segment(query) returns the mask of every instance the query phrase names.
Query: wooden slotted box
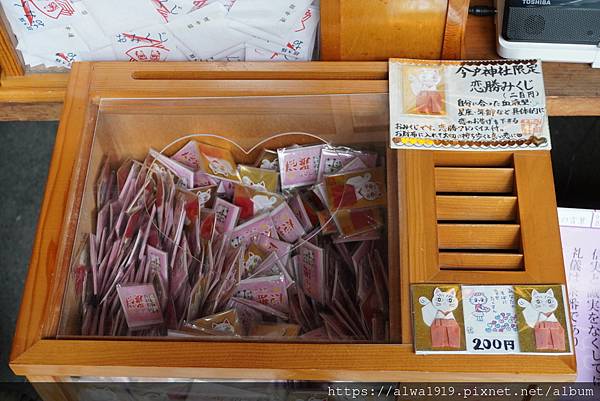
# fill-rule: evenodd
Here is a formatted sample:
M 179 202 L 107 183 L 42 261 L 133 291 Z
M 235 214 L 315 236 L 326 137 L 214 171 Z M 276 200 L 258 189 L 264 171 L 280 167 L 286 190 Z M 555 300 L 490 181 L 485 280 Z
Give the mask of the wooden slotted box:
M 565 283 L 549 152 L 448 152 L 387 150 L 390 344 L 331 344 L 264 342 L 190 341 L 167 339 L 133 339 L 87 338 L 74 336 L 60 323 L 63 299 L 69 297 L 68 282 L 71 255 L 79 234 L 90 223 L 91 189 L 103 152 L 120 157 L 142 157 L 150 145 L 159 148 L 186 134 L 208 132 L 226 135 L 248 147 L 276 132 L 306 131 L 338 144 L 375 144 L 386 149 L 388 139 L 387 62 L 319 62 L 311 63 L 150 64 L 112 63 L 80 63 L 73 68 L 57 137 L 11 356 L 12 370 L 34 381 L 60 381 L 72 376 L 257 379 L 394 381 L 407 380 L 472 380 L 557 381 L 575 378 L 575 356 L 469 355 L 415 355 L 412 343 L 411 307 L 409 301 L 409 284 L 448 282 L 490 284 Z

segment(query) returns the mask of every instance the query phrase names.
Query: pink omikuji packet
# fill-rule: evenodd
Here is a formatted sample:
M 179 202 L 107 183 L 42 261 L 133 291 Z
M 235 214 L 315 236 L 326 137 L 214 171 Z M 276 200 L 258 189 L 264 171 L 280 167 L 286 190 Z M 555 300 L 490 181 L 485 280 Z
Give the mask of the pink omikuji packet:
M 146 262 L 150 270 L 159 274 L 164 283 L 168 283 L 168 256 L 167 252 L 165 252 L 149 245 L 148 244 L 146 248 L 147 258 Z
M 163 318 L 159 302 L 154 287 L 150 284 L 145 284 L 141 285 L 117 285 L 117 291 L 129 329 L 141 328 L 163 323 Z
M 343 173 L 349 173 L 362 170 L 368 169 L 367 165 L 359 158 L 356 158 L 352 160 L 338 171 L 338 173 L 342 174 Z
M 197 170 L 201 168 L 201 158 L 200 151 L 198 146 L 198 142 L 191 140 L 172 156 L 171 155 L 171 159 L 176 161 L 194 170 Z
M 289 189 L 301 186 L 311 185 L 317 183 L 320 160 L 321 150 L 324 146 L 324 144 L 310 146 L 278 149 L 278 155 L 281 184 L 281 189 Z
M 241 298 L 249 299 L 271 307 L 279 311 L 288 313 L 288 301 L 286 281 L 283 275 L 276 275 L 274 276 L 260 277 L 251 279 L 247 279 L 240 281 L 234 296 Z
M 298 272 L 301 285 L 305 293 L 320 303 L 324 303 L 324 284 L 324 250 L 321 248 L 306 241 L 303 245 L 298 248 Z
M 278 239 L 278 235 L 272 220 L 269 214 L 263 214 L 252 219 L 236 227 L 231 234 L 231 242 L 232 246 L 237 247 L 243 244 L 247 244 L 255 238 L 262 234 L 266 235 L 273 238 Z
M 226 201 L 221 198 L 216 198 L 213 209 L 215 213 L 215 227 L 216 231 L 220 234 L 230 231 L 234 229 L 237 223 L 240 213 L 240 207 L 237 206 Z
M 280 238 L 289 243 L 294 243 L 306 233 L 300 222 L 292 211 L 287 203 L 283 202 L 271 212 L 271 218 Z
M 180 179 L 183 184 L 186 188 L 193 188 L 195 183 L 194 175 L 194 171 L 188 167 L 176 161 L 153 149 L 150 149 L 149 153 L 156 161 L 164 166 L 168 169 Z
M 289 258 L 291 254 L 292 245 L 284 241 L 279 240 L 265 235 L 260 235 L 256 238 L 255 242 L 259 247 L 269 252 L 275 252 L 279 258 L 279 262 L 284 265 L 287 265 Z
M 377 161 L 377 153 L 362 151 L 344 147 L 335 147 L 326 145 L 322 148 L 320 159 L 318 175 L 318 181 L 321 181 L 324 175 L 337 173 L 349 163 L 357 158 L 368 168 L 375 168 Z
M 288 202 L 290 208 L 298 220 L 302 225 L 305 231 L 310 231 L 313 227 L 313 226 L 303 201 L 300 196 L 300 194 L 296 194 L 296 195 L 290 198 Z

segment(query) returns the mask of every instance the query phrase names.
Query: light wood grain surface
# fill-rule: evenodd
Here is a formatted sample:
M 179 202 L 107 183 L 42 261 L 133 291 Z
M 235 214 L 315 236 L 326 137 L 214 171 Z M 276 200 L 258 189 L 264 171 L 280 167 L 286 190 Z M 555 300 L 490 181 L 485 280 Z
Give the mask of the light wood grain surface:
M 456 270 L 456 269 L 469 270 L 522 270 L 523 266 L 523 255 L 519 253 L 512 254 L 502 253 L 479 253 L 457 252 L 439 252 L 439 263 L 441 269 Z
M 487 221 L 515 221 L 517 210 L 517 198 L 513 196 L 467 196 L 445 195 L 437 195 L 436 202 L 437 216 L 438 220 Z
M 435 188 L 437 192 L 460 193 L 513 193 L 514 168 L 497 168 L 475 167 L 435 167 Z
M 519 355 L 453 355 L 435 356 L 415 355 L 411 344 L 382 346 L 366 344 L 346 345 L 326 344 L 203 343 L 184 341 L 109 341 L 41 340 L 32 347 L 28 353 L 12 362 L 12 366 L 18 374 L 33 375 L 51 371 L 60 376 L 79 375 L 153 377 L 184 377 L 215 379 L 226 379 L 303 380 L 309 378 L 313 380 L 402 381 L 445 381 L 449 380 L 476 381 L 542 381 L 552 379 L 559 381 L 573 379 L 573 359 L 567 356 L 539 356 L 535 357 Z
M 404 0 L 367 2 L 360 0 L 326 0 L 321 2 L 321 22 L 320 51 L 321 59 L 329 61 L 350 60 L 384 60 L 395 57 L 438 59 L 442 57 L 444 38 L 448 55 L 459 55 L 462 37 L 462 26 L 466 8 L 465 1 L 448 0 Z M 446 22 L 449 2 L 451 5 L 448 25 Z M 450 31 L 445 38 L 445 32 L 447 25 Z
M 20 76 L 24 74 L 24 70 L 22 60 L 15 48 L 16 42 L 14 35 L 13 35 L 5 15 L 4 10 L 0 9 L 0 72 L 4 77 L 16 76 Z

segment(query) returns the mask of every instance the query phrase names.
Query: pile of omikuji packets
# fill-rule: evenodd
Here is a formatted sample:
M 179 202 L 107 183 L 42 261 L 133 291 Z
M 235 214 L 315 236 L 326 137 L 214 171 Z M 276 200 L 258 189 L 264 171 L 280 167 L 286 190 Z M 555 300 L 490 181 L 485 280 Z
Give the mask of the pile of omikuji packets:
M 278 61 L 306 61 L 312 59 L 319 19 L 319 0 L 63 0 L 0 0 L 1 5 L 17 41 L 17 49 L 21 51 L 25 64 L 34 67 L 70 67 L 74 61 Z
M 388 280 L 384 226 L 386 195 L 384 160 L 375 152 L 321 144 L 263 150 L 253 165 L 238 164 L 230 150 L 191 140 L 170 157 L 151 148 L 145 161 L 126 160 L 115 171 L 107 161 L 103 166 L 96 186 L 95 228 L 76 259 L 72 270 L 82 308 L 82 335 L 115 336 L 158 336 L 191 337 L 204 336 L 290 338 L 331 341 L 388 341 Z

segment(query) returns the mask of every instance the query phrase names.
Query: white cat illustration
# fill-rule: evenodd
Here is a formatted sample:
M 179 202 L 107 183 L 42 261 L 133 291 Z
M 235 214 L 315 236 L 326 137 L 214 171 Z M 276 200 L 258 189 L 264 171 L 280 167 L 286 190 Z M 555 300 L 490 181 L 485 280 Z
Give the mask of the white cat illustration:
M 423 68 L 419 72 L 416 76 L 411 74 L 409 78 L 411 90 L 414 95 L 418 95 L 422 92 L 427 91 L 437 91 L 439 85 L 441 81 L 441 77 L 439 71 L 435 69 Z
M 231 324 L 227 319 L 222 322 L 218 323 L 214 323 L 211 328 L 216 331 L 230 334 L 234 334 L 235 330 L 232 324 Z
M 244 263 L 244 269 L 249 272 L 252 272 L 262 261 L 262 257 L 253 253 L 254 252 L 249 252 L 248 257 Z
M 453 288 L 445 292 L 438 288 L 435 288 L 432 299 L 430 301 L 427 297 L 423 296 L 419 298 L 419 303 L 423 306 L 421 310 L 424 323 L 428 326 L 431 326 L 436 319 L 455 320 L 453 312 L 458 306 L 459 303 L 457 298 L 455 289 Z
M 229 161 L 217 158 L 210 156 L 205 156 L 208 161 L 209 161 L 208 165 L 212 172 L 216 175 L 228 176 L 235 175 L 235 171 L 233 167 Z
M 263 169 L 274 170 L 278 170 L 279 168 L 278 164 L 278 160 L 276 159 L 272 161 L 271 161 L 267 159 L 263 159 L 260 164 L 259 168 Z
M 381 196 L 381 192 L 378 184 L 370 180 L 372 177 L 370 173 L 366 173 L 366 174 L 349 178 L 345 183 L 354 187 L 355 195 L 357 201 L 364 199 L 371 201 L 376 199 Z
M 272 208 L 275 203 L 277 202 L 277 198 L 274 196 L 260 195 L 256 195 L 252 197 L 253 206 L 253 210 L 255 215 L 260 211 Z
M 247 176 L 243 176 L 242 178 L 242 182 L 243 184 L 252 188 L 260 191 L 267 192 L 266 185 L 264 181 L 265 180 L 258 182 L 253 182 L 251 178 Z
M 211 197 L 211 190 L 209 189 L 205 191 L 199 191 L 197 194 L 199 201 L 201 207 L 205 207 L 206 204 L 210 201 Z
M 538 322 L 558 322 L 558 321 L 554 313 L 558 306 L 558 302 L 555 297 L 552 289 L 551 288 L 544 292 L 539 292 L 533 288 L 530 302 L 522 298 L 518 299 L 518 305 L 523 308 L 523 314 L 526 323 L 529 327 L 534 328 Z

